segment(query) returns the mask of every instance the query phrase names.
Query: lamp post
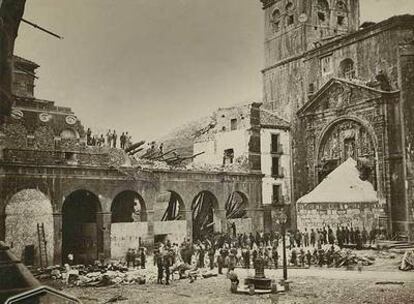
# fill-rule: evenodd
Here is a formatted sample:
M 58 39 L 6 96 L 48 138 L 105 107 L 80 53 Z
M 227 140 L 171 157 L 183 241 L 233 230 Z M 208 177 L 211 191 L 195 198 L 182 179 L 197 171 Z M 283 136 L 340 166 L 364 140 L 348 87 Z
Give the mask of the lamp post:
M 280 216 L 279 220 L 281 225 L 282 225 L 282 233 L 283 257 L 283 278 L 286 282 L 287 278 L 287 267 L 286 248 L 286 228 L 287 216 L 284 211 Z

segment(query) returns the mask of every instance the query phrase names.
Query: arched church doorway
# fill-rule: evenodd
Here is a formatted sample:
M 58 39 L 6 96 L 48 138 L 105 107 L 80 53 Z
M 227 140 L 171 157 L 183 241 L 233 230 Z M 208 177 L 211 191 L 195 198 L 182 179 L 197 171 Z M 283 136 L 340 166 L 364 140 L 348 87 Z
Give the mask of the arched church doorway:
M 351 119 L 341 119 L 330 126 L 323 135 L 318 152 L 318 165 L 317 178 L 319 183 L 341 164 L 351 157 L 358 162 L 358 166 L 361 172 L 361 179 L 368 180 L 373 184 L 375 189 L 377 189 L 376 154 L 374 140 L 367 128 L 358 121 Z

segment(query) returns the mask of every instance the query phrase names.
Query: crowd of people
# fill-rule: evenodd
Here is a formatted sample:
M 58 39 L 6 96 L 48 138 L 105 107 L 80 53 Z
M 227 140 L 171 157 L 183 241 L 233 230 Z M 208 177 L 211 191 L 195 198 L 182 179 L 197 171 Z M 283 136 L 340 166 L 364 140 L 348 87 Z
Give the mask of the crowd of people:
M 268 233 L 260 233 L 252 234 L 216 234 L 205 237 L 192 243 L 188 238 L 180 244 L 167 242 L 157 244 L 154 253 L 154 264 L 158 270 L 157 282 L 168 284 L 173 273 L 177 271 L 181 278 L 185 270 L 204 268 L 212 270 L 217 268 L 217 274 L 223 274 L 223 269 L 227 268 L 227 273 L 231 273 L 237 266 L 246 269 L 254 268 L 259 258 L 267 269 L 277 269 L 281 266 L 282 248 L 282 235 L 276 232 Z M 338 258 L 335 246 L 342 247 L 348 245 L 361 249 L 364 244 L 373 244 L 377 239 L 386 238 L 386 231 L 375 229 L 369 232 L 363 229 L 348 227 L 338 227 L 335 231 L 328 226 L 322 228 L 299 231 L 290 231 L 286 233 L 285 238 L 288 265 L 302 267 L 314 265 L 321 266 L 325 265 L 332 266 Z M 142 249 L 140 258 L 146 260 L 146 253 Z
M 115 130 L 111 130 L 109 129 L 104 137 L 104 134 L 96 135 L 92 134 L 92 130 L 88 127 L 86 134 L 87 145 L 92 146 L 102 146 L 125 149 L 129 147 L 132 143 L 132 138 L 127 132 L 123 132 L 119 137 L 119 146 L 118 143 L 118 135 Z

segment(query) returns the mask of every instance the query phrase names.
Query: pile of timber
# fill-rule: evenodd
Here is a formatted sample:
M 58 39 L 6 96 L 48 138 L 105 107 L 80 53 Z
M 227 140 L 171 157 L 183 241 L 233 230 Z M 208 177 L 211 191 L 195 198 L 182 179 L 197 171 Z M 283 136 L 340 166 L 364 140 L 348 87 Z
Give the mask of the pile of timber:
M 375 263 L 375 257 L 367 255 L 361 255 L 349 250 L 341 250 L 336 252 L 335 251 L 336 258 L 333 266 L 337 268 L 344 267 L 349 267 L 358 265 L 369 266 Z
M 384 240 L 381 240 L 377 241 L 377 249 L 388 249 L 401 250 L 414 249 L 414 242 L 402 241 L 394 241 Z
M 171 166 L 175 166 L 180 165 L 186 161 L 191 160 L 200 155 L 205 153 L 201 152 L 190 156 L 182 156 L 177 153 L 175 148 L 164 152 L 161 147 L 156 147 L 154 141 L 150 147 L 146 149 L 142 147 L 145 143 L 145 141 L 140 141 L 133 144 L 125 149 L 125 153 L 132 157 L 145 160 L 154 161 L 164 162 Z

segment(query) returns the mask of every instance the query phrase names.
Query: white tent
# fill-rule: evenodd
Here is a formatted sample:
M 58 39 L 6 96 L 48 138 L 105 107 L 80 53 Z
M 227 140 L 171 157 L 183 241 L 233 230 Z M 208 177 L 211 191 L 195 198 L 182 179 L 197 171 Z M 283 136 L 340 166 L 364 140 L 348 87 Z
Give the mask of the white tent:
M 374 203 L 378 202 L 377 194 L 373 186 L 370 182 L 361 180 L 359 177 L 360 174 L 357 168 L 357 163 L 354 159 L 349 158 L 326 177 L 313 191 L 302 197 L 296 203 L 310 204 L 315 203 Z

